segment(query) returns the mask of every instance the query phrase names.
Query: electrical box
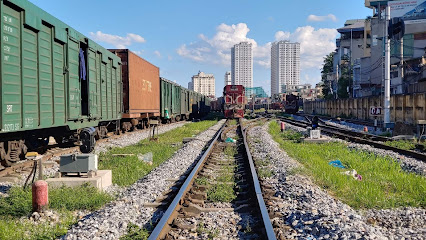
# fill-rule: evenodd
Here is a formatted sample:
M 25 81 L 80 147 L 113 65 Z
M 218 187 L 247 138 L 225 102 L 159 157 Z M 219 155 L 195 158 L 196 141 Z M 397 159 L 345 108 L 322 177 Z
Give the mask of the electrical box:
M 87 173 L 90 171 L 97 171 L 98 167 L 98 156 L 95 154 L 71 154 L 67 155 L 62 155 L 60 158 L 60 172 L 64 174 L 67 173 Z
M 310 130 L 310 138 L 313 139 L 320 139 L 320 130 Z

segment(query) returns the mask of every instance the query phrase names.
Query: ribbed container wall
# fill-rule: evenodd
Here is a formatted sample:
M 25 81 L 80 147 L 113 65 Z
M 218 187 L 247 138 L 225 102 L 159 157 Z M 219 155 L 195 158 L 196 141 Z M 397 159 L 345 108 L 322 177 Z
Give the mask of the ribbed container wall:
M 160 116 L 160 85 L 159 68 L 127 49 L 108 49 L 113 53 L 120 57 L 122 61 L 123 100 L 124 109 L 123 114 L 123 118 L 145 118 L 149 117 Z

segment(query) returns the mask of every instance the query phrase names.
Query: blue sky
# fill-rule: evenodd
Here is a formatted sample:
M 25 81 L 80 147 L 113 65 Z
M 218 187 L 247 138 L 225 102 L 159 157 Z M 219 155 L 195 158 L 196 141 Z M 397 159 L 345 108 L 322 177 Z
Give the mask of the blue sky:
M 262 86 L 270 94 L 270 44 L 274 41 L 284 39 L 301 42 L 301 83 L 318 83 L 320 78 L 320 69 L 323 56 L 335 49 L 336 28 L 342 27 L 346 19 L 363 18 L 372 14 L 371 10 L 364 7 L 364 0 L 340 0 L 256 1 L 224 1 L 220 0 L 208 1 L 166 1 L 162 0 L 154 1 L 128 0 L 119 1 L 105 0 L 75 0 L 71 1 L 55 0 L 30 0 L 35 4 L 107 48 L 127 47 L 160 68 L 160 75 L 186 87 L 192 76 L 200 71 L 214 74 L 216 79 L 216 96 L 221 95 L 224 84 L 224 74 L 230 67 L 230 46 L 241 41 L 248 41 L 254 43 L 254 86 Z

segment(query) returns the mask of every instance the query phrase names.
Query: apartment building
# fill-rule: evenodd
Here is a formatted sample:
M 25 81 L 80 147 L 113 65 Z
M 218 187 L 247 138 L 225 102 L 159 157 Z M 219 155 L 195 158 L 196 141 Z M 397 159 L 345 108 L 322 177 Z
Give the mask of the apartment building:
M 300 85 L 300 43 L 294 43 L 287 41 L 279 41 L 273 43 L 271 47 L 271 94 L 284 93 L 286 89 L 291 89 L 291 86 Z

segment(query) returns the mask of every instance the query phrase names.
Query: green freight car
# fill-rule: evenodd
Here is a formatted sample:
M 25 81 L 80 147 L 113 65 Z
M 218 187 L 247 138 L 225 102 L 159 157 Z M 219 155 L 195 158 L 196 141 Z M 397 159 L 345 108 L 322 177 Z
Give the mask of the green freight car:
M 160 103 L 161 119 L 165 122 L 171 122 L 190 119 L 197 118 L 206 115 L 210 110 L 210 99 L 207 97 L 199 93 L 185 88 L 171 81 L 161 77 L 160 80 Z
M 35 147 L 41 143 L 45 143 L 47 138 L 52 135 L 58 142 L 65 138 L 80 137 L 83 143 L 81 150 L 87 152 L 94 148 L 94 137 L 101 137 L 106 134 L 107 127 L 115 126 L 121 117 L 122 108 L 121 59 L 100 46 L 61 21 L 26 0 L 4 0 L 0 2 L 1 22 L 1 36 L 0 93 L 0 157 L 3 165 L 10 165 L 24 155 L 28 147 Z
M 171 122 L 183 120 L 190 119 L 191 116 L 190 99 L 189 99 L 191 91 L 171 81 L 164 78 L 160 78 L 160 105 L 161 117 L 164 122 Z

